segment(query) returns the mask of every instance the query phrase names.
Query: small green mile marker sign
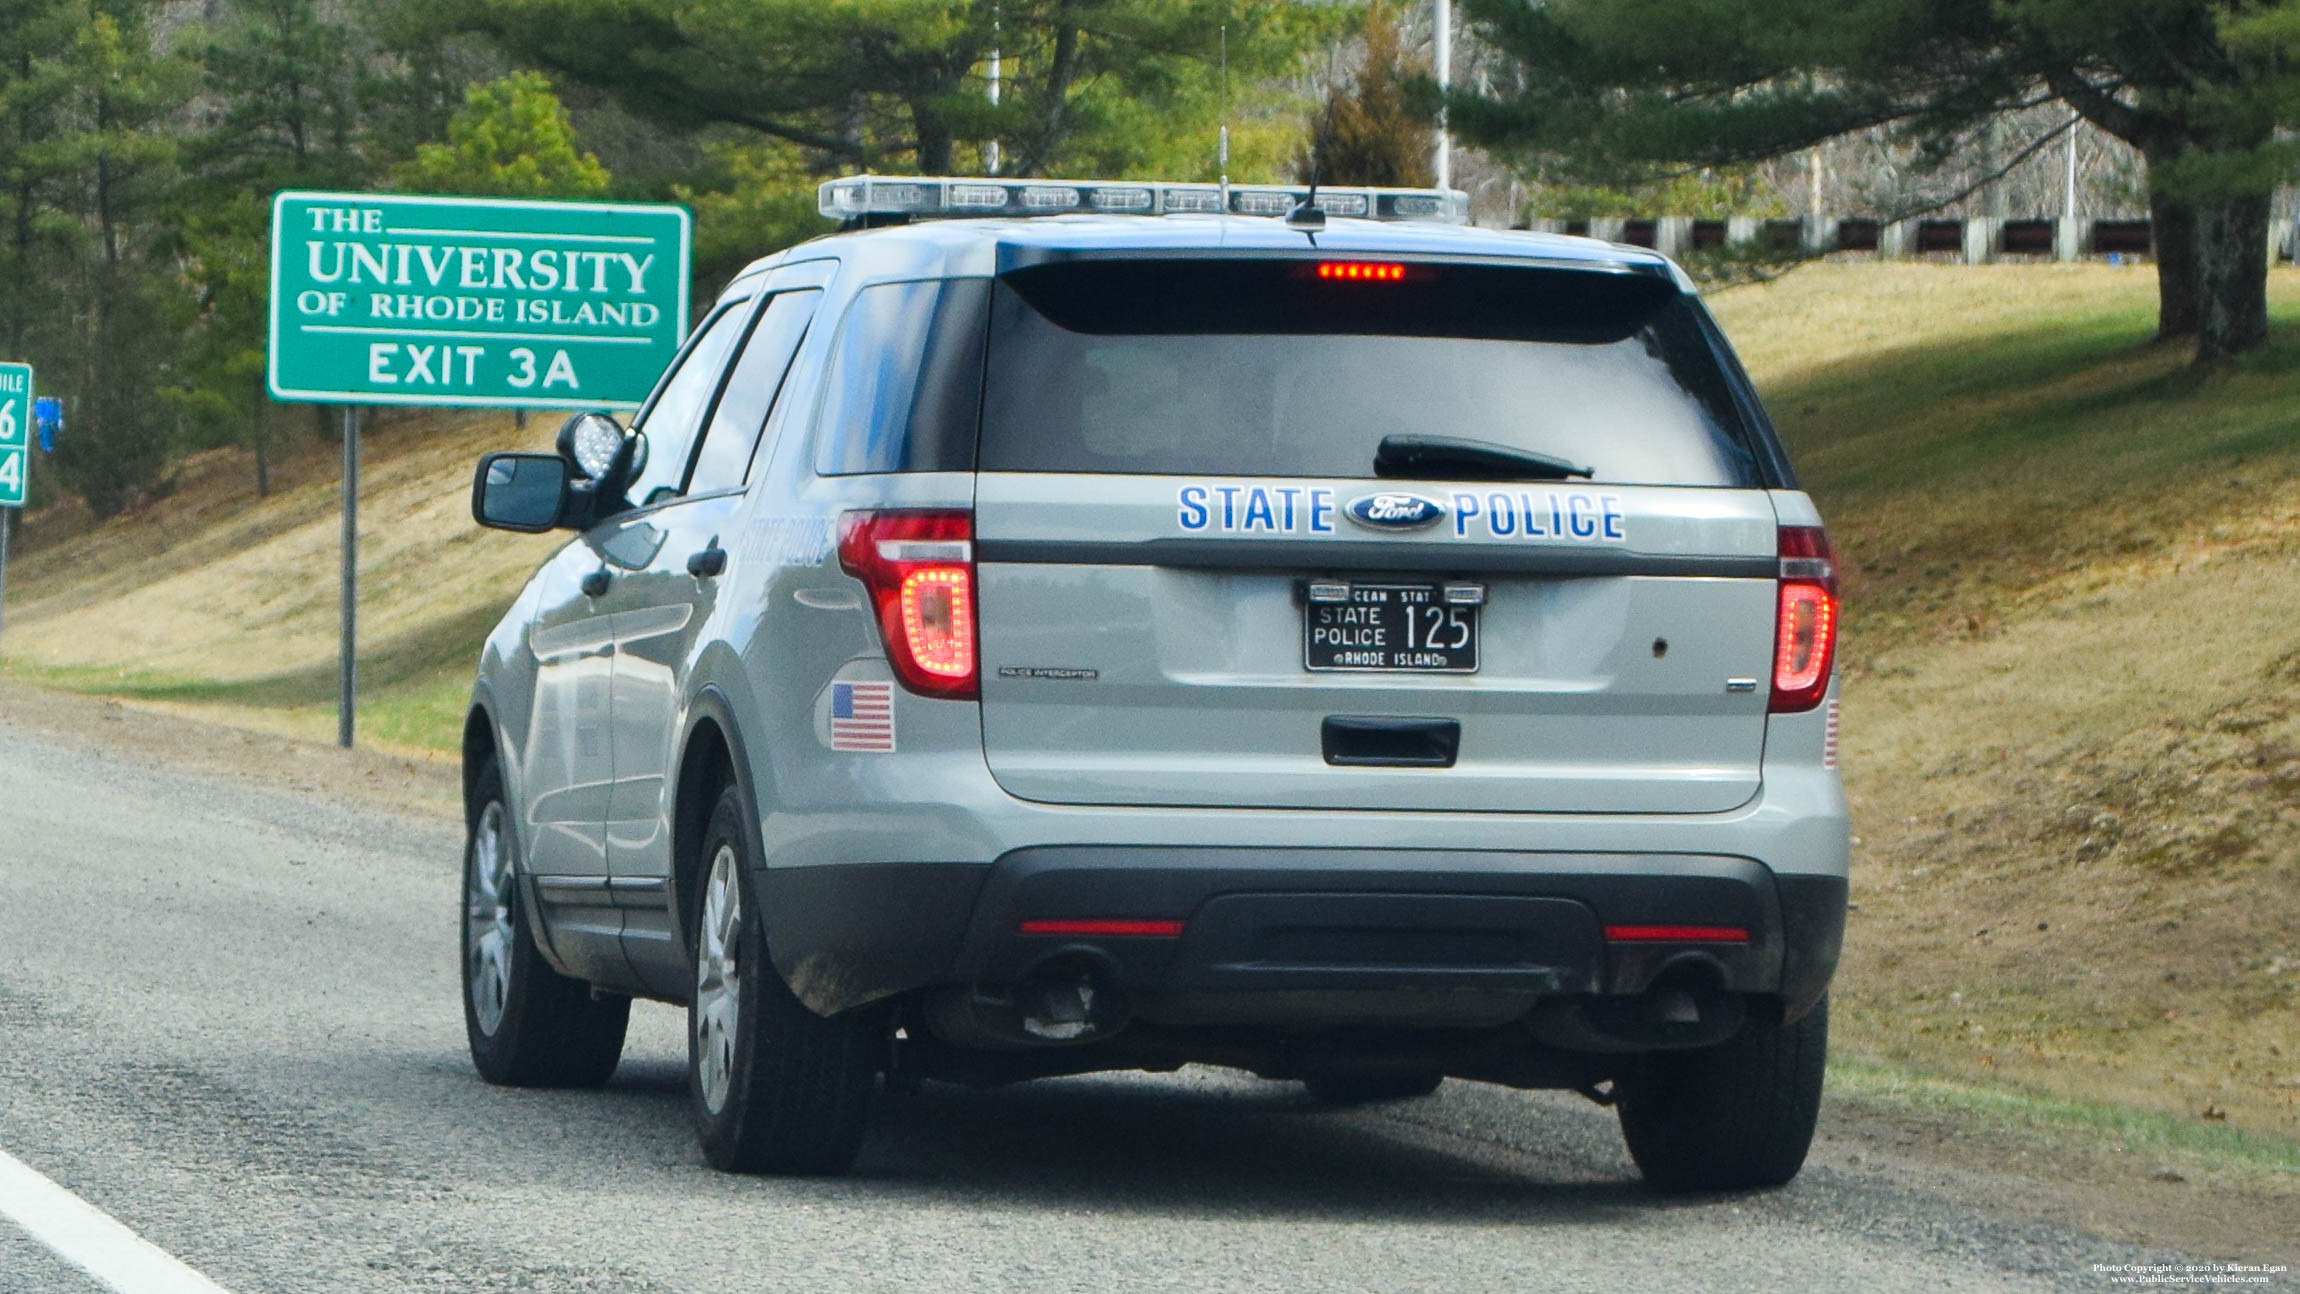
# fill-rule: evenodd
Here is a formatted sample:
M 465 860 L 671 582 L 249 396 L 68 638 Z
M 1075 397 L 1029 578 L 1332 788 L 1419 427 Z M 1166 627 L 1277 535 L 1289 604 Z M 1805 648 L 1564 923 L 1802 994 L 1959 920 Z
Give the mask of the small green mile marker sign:
M 692 221 L 680 207 L 283 191 L 274 199 L 268 383 L 280 400 L 346 404 L 524 407 L 637 407 L 675 354 L 687 324 Z
M 16 363 L 0 363 L 0 507 L 22 507 L 26 502 L 30 459 L 28 449 L 34 413 L 33 370 L 27 365 Z

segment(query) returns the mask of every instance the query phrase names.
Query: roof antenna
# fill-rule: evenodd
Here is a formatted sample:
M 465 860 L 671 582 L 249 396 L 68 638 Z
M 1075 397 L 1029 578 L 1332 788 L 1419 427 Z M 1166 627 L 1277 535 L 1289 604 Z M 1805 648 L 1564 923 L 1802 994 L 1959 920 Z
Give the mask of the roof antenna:
M 1312 171 L 1307 196 L 1287 213 L 1284 221 L 1288 227 L 1304 232 L 1312 247 L 1316 246 L 1315 239 L 1316 233 L 1323 231 L 1326 224 L 1326 214 L 1317 204 L 1317 195 L 1322 167 L 1321 153 L 1314 139 L 1311 146 Z
M 1219 30 L 1220 70 L 1222 109 L 1222 119 L 1218 134 L 1218 157 L 1221 207 L 1224 214 L 1230 211 L 1230 189 L 1227 168 L 1230 153 L 1228 124 L 1229 106 L 1229 86 L 1227 70 L 1227 24 L 1222 24 Z

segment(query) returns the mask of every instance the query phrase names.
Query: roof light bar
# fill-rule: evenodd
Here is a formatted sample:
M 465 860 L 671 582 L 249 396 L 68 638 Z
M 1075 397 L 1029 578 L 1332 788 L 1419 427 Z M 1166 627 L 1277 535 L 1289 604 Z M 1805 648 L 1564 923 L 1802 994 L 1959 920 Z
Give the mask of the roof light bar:
M 1158 181 L 1010 180 L 976 178 L 851 176 L 824 182 L 818 192 L 818 209 L 824 217 L 841 221 L 872 215 L 904 215 L 916 218 L 1057 215 L 1076 211 L 1152 215 L 1221 213 L 1226 209 L 1220 185 Z M 1318 205 L 1330 217 L 1464 224 L 1468 221 L 1468 196 L 1461 190 L 1415 189 L 1319 186 Z M 1310 195 L 1308 185 L 1230 185 L 1227 211 L 1240 215 L 1282 217 Z

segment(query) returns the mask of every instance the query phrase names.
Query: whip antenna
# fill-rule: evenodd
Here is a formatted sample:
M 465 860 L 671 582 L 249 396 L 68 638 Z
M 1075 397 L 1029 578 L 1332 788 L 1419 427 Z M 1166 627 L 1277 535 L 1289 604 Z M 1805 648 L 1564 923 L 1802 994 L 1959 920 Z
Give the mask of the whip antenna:
M 1221 95 L 1221 122 L 1218 133 L 1218 164 L 1222 211 L 1228 213 L 1230 206 L 1230 192 L 1227 168 L 1230 153 L 1229 144 L 1228 116 L 1230 108 L 1226 41 L 1227 25 L 1223 24 L 1219 29 L 1219 52 Z

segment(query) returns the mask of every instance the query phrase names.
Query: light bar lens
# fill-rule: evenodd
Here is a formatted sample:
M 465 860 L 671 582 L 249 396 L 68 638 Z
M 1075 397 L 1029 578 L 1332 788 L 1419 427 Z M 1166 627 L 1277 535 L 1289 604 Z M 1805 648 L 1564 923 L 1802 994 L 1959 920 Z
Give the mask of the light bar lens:
M 1128 187 L 1098 188 L 1092 192 L 1092 204 L 1096 209 L 1110 212 L 1147 213 L 1153 208 L 1154 196 L 1149 189 Z
M 1002 186 L 983 184 L 956 184 L 948 187 L 949 205 L 954 209 L 996 210 L 1006 207 L 1008 200 L 1009 190 Z
M 1065 211 L 1077 208 L 1080 204 L 1081 195 L 1077 188 L 1068 186 L 1042 186 L 1027 187 L 1021 191 L 1022 203 L 1026 209 L 1039 212 Z

